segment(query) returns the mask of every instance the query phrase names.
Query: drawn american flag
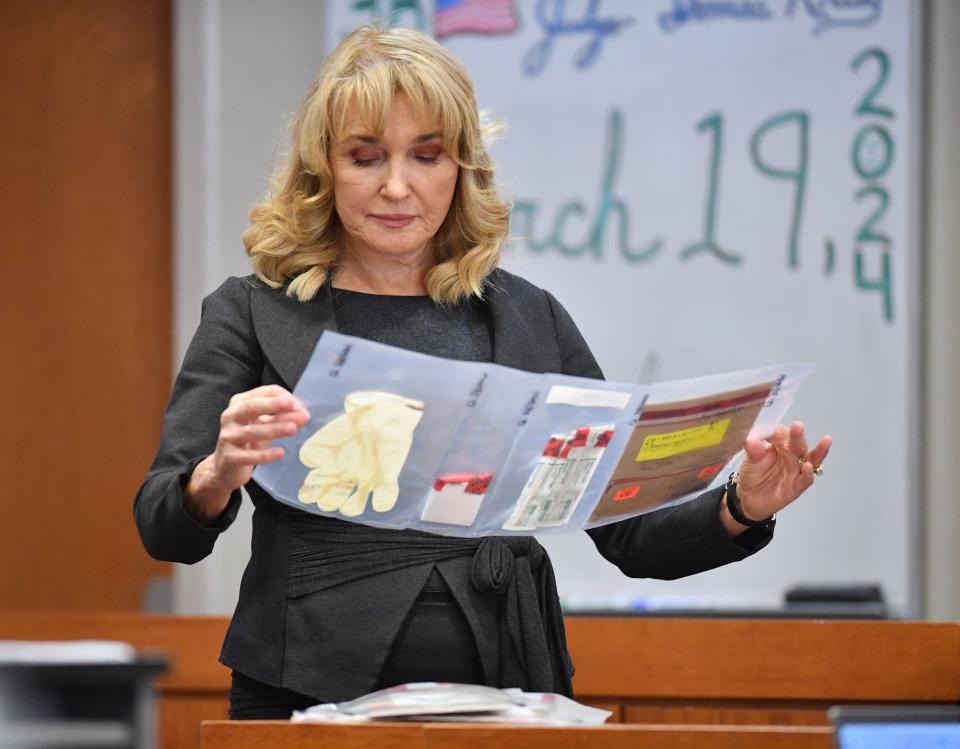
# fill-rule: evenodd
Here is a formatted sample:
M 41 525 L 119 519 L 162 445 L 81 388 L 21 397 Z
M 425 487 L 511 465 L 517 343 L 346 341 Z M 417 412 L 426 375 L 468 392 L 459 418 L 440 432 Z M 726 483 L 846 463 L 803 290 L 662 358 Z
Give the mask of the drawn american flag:
M 481 33 L 492 34 L 513 32 L 517 27 L 517 22 L 513 0 L 437 0 L 435 20 L 435 34 L 437 38 L 459 33 Z

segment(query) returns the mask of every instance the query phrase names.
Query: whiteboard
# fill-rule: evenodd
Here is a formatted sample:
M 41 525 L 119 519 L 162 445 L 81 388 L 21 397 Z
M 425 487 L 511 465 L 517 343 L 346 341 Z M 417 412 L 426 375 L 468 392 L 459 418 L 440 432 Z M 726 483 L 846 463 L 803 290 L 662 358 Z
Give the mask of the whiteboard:
M 880 582 L 895 612 L 917 615 L 919 606 L 919 350 L 919 10 L 916 3 L 870 0 L 836 3 L 808 0 L 534 0 L 508 3 L 516 28 L 505 31 L 502 17 L 483 33 L 452 33 L 442 39 L 473 74 L 481 107 L 506 120 L 509 133 L 492 147 L 504 191 L 515 203 L 505 267 L 554 293 L 572 314 L 609 379 L 631 382 L 689 377 L 792 360 L 815 362 L 817 367 L 788 418 L 802 418 L 813 435 L 833 434 L 835 449 L 814 489 L 781 513 L 774 541 L 766 550 L 736 565 L 677 581 L 629 580 L 600 558 L 584 534 L 547 539 L 567 608 L 668 606 L 767 607 L 780 605 L 785 589 L 800 583 Z M 352 27 L 379 16 L 434 32 L 437 24 L 433 1 L 331 2 L 325 31 L 327 51 Z

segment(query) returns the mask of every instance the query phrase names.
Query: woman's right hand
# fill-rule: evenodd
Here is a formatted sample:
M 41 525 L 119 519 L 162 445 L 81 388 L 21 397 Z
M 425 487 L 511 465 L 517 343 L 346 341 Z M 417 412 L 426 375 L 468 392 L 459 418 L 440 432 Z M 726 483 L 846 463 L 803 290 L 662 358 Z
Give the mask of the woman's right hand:
M 270 445 L 274 439 L 291 436 L 309 421 L 309 415 L 302 403 L 287 390 L 277 385 L 265 385 L 233 396 L 220 418 L 220 429 L 215 451 L 196 466 L 184 490 L 184 507 L 201 524 L 212 524 L 226 508 L 232 492 L 248 483 L 256 465 L 275 462 L 283 458 L 284 448 Z

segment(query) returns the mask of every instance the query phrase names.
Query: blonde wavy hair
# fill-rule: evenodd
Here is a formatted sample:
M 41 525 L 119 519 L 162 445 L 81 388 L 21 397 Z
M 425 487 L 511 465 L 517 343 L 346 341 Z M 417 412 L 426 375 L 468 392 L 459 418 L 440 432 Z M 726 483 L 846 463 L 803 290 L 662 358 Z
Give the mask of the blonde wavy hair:
M 498 194 L 493 179 L 493 164 L 483 141 L 497 129 L 481 122 L 471 80 L 463 64 L 432 38 L 414 30 L 363 26 L 349 34 L 328 57 L 290 124 L 291 146 L 274 175 L 269 193 L 251 212 L 250 225 L 242 238 L 257 277 L 275 289 L 287 284 L 286 294 L 305 302 L 315 296 L 340 260 L 342 226 L 335 210 L 332 172 L 327 149 L 344 132 L 349 108 L 356 103 L 362 118 L 379 138 L 384 131 L 394 97 L 401 93 L 408 97 L 424 123 L 439 133 L 446 151 L 460 168 L 450 209 L 433 240 L 434 266 L 427 271 L 425 280 L 428 293 L 438 303 L 455 303 L 465 296 L 482 296 L 484 280 L 497 266 L 508 228 L 510 207 Z

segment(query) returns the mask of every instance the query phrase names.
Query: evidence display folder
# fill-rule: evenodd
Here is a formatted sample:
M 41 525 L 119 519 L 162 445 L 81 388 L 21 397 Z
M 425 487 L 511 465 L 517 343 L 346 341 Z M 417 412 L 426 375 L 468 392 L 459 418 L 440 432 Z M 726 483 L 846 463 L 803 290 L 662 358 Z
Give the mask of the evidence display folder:
M 295 435 L 274 441 L 286 451 L 284 460 L 257 466 L 252 478 L 281 502 L 301 510 L 385 528 L 410 528 L 444 535 L 468 537 L 570 532 L 614 522 L 688 500 L 721 485 L 742 460 L 741 447 L 749 433 L 761 439 L 773 433 L 813 365 L 784 363 L 747 371 L 645 384 L 611 382 L 559 374 L 528 372 L 491 363 L 448 360 L 327 331 L 322 335 L 294 392 L 311 413 L 310 422 Z

